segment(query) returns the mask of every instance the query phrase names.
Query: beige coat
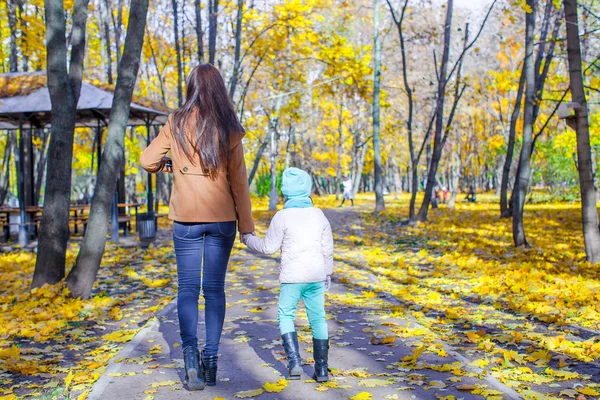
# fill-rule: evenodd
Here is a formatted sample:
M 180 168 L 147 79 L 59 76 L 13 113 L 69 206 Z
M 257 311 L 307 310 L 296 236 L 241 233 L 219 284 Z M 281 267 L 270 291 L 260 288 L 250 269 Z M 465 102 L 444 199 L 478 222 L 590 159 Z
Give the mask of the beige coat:
M 221 168 L 216 174 L 209 175 L 209 171 L 202 166 L 199 157 L 192 163 L 178 146 L 172 133 L 172 115 L 158 135 L 144 151 L 141 156 L 140 161 L 142 168 L 151 173 L 157 173 L 165 170 L 165 162 L 163 158 L 170 150 L 173 169 L 173 182 L 170 203 L 169 219 L 181 222 L 209 223 L 214 222 L 238 221 L 240 233 L 249 233 L 255 230 L 252 216 L 248 182 L 242 142 L 243 133 L 237 134 L 230 138 L 230 150 L 228 163 Z M 191 137 L 195 137 L 194 122 L 188 122 L 184 129 Z

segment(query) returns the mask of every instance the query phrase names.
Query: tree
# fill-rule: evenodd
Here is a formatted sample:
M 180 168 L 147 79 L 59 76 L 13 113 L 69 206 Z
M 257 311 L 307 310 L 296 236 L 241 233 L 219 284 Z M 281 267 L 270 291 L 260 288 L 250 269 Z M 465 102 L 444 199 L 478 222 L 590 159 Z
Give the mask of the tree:
M 219 0 L 209 0 L 209 41 L 208 45 L 209 55 L 209 63 L 214 65 L 215 63 L 216 44 L 217 40 L 218 28 L 218 8 Z
M 196 26 L 195 26 L 197 41 L 197 55 L 199 63 L 204 63 L 204 53 L 203 34 L 202 25 L 201 0 L 195 0 L 195 10 Z
M 376 200 L 375 213 L 385 210 L 385 205 L 383 193 L 383 177 L 381 145 L 380 112 L 381 107 L 380 100 L 381 87 L 382 49 L 382 40 L 380 35 L 379 18 L 379 0 L 374 0 L 374 15 L 373 19 L 374 29 L 374 43 L 373 47 L 374 55 L 374 72 L 373 95 L 372 115 L 373 121 L 373 139 L 374 161 L 375 192 L 376 196 Z
M 434 186 L 437 184 L 437 173 L 443 149 L 451 129 L 454 116 L 461 98 L 466 88 L 466 84 L 462 84 L 461 79 L 461 72 L 464 57 L 468 50 L 473 46 L 480 36 L 491 13 L 495 5 L 496 0 L 492 2 L 477 34 L 471 42 L 468 41 L 468 23 L 465 29 L 465 34 L 463 47 L 462 51 L 453 67 L 447 74 L 450 47 L 452 15 L 453 11 L 453 0 L 448 0 L 447 7 L 447 12 L 444 33 L 444 45 L 442 58 L 439 70 L 435 67 L 438 80 L 438 88 L 436 97 L 435 116 L 435 126 L 434 143 L 431 160 L 430 160 L 424 199 L 416 218 L 421 221 L 427 221 L 429 206 L 432 199 Z M 457 75 L 454 90 L 454 100 L 447 120 L 444 127 L 444 108 L 447 84 L 456 71 Z
M 584 89 L 577 9 L 577 0 L 563 0 L 567 35 L 567 45 L 570 85 L 572 100 L 576 105 L 574 109 L 574 118 L 577 143 L 577 164 L 579 176 L 582 210 L 582 220 L 586 258 L 591 263 L 600 263 L 600 235 L 596 193 L 594 185 L 594 178 L 591 154 L 587 100 Z
M 447 11 L 444 32 L 443 54 L 439 71 L 435 118 L 435 125 L 434 144 L 432 158 L 430 162 L 425 192 L 425 196 L 417 217 L 420 221 L 426 221 L 435 183 L 437 169 L 441 158 L 442 148 L 442 140 L 444 116 L 444 108 L 447 80 L 447 70 L 449 57 L 451 36 L 451 28 L 453 8 L 453 0 L 448 0 L 447 5 Z
M 244 0 L 238 0 L 237 9 L 236 33 L 235 40 L 235 50 L 233 67 L 229 91 L 229 94 L 233 101 L 233 98 L 235 93 L 238 76 L 240 72 L 240 53 L 241 47 L 242 25 Z
M 88 0 L 75 0 L 73 9 L 72 28 L 70 37 L 71 57 L 69 67 L 67 71 L 67 53 L 65 9 L 62 0 L 45 0 L 47 56 L 47 71 L 48 87 L 52 104 L 51 113 L 51 136 L 48 153 L 48 165 L 44 205 L 40 226 L 36 263 L 32 284 L 33 289 L 47 283 L 55 283 L 64 278 L 67 244 L 69 236 L 69 212 L 71 185 L 73 142 L 76 114 L 76 108 L 80 93 L 86 40 L 86 29 Z
M 182 57 L 179 40 L 178 17 L 178 0 L 172 0 L 173 20 L 174 28 L 173 26 L 175 48 L 177 65 L 177 84 L 178 106 L 181 106 L 183 101 L 182 84 L 183 79 L 182 76 L 183 72 L 182 61 Z
M 105 247 L 112 202 L 118 176 L 124 162 L 123 158 L 124 138 L 128 121 L 131 102 L 139 66 L 148 6 L 148 0 L 131 0 L 129 18 L 125 43 L 124 51 L 118 66 L 114 101 L 110 113 L 108 131 L 91 207 L 88 225 L 75 266 L 71 271 L 67 279 L 68 286 L 74 296 L 82 298 L 88 298 L 97 274 Z
M 501 182 L 500 202 L 501 218 L 508 218 L 512 217 L 512 211 L 508 203 L 508 187 L 511 167 L 513 160 L 517 124 L 522 106 L 522 100 L 525 83 L 525 71 L 523 66 L 520 76 L 519 83 L 512 113 L 511 112 L 510 121 L 509 134 L 507 146 L 507 152 L 503 168 Z
M 524 65 L 525 83 L 525 97 L 522 145 L 520 156 L 518 173 L 516 177 L 515 188 L 513 192 L 515 196 L 512 224 L 513 234 L 513 239 L 516 246 L 528 246 L 523 225 L 523 216 L 525 200 L 530 178 L 530 164 L 534 116 L 534 103 L 536 95 L 535 67 L 534 62 L 534 39 L 535 17 L 537 5 L 535 0 L 527 0 L 526 4 L 530 10 L 526 10 L 525 57 Z
M 9 64 L 10 72 L 18 72 L 18 62 L 17 39 L 17 30 L 16 11 L 17 5 L 15 0 L 7 0 L 6 4 L 8 11 L 8 20 L 10 32 L 10 49 Z

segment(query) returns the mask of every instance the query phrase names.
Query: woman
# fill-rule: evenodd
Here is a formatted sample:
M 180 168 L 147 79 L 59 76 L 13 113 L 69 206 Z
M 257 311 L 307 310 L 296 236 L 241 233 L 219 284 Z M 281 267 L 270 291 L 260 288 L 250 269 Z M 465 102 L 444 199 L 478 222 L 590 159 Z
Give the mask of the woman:
M 216 384 L 217 361 L 218 347 L 225 315 L 225 301 L 224 284 L 228 261 L 236 234 L 236 219 L 240 234 L 254 232 L 246 168 L 241 140 L 245 133 L 237 117 L 219 71 L 209 63 L 194 67 L 188 78 L 185 103 L 168 117 L 168 121 L 155 140 L 146 148 L 141 157 L 141 166 L 151 174 L 164 171 L 173 173 L 173 184 L 170 202 L 169 219 L 174 220 L 173 235 L 178 275 L 178 291 L 177 304 L 187 383 L 190 390 L 202 390 L 205 384 L 211 386 Z M 206 339 L 204 351 L 200 354 L 197 347 L 198 300 L 201 288 L 204 296 Z M 171 158 L 165 156 L 170 150 Z

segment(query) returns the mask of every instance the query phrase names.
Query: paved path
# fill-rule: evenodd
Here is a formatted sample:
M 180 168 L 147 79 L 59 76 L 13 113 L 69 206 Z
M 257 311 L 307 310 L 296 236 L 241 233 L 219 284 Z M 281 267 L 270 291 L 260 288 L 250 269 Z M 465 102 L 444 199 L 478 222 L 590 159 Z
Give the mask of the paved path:
M 348 264 L 338 263 L 332 289 L 327 295 L 327 311 L 331 338 L 330 365 L 332 371 L 329 385 L 318 385 L 310 380 L 312 355 L 311 336 L 303 306 L 299 310 L 297 321 L 305 373 L 301 381 L 292 381 L 279 393 L 263 393 L 255 397 L 259 399 L 347 399 L 361 392 L 371 393 L 373 399 L 434 399 L 449 396 L 467 399 L 483 397 L 470 393 L 475 387 L 497 391 L 502 398 L 510 399 L 519 398 L 514 391 L 462 363 L 463 359 L 427 329 L 423 329 L 403 313 L 393 313 L 399 306 L 385 298 L 379 298 L 370 293 L 363 293 L 352 282 L 355 273 Z M 106 371 L 96 384 L 88 399 L 234 399 L 237 392 L 259 389 L 267 382 L 277 382 L 285 372 L 285 361 L 276 321 L 278 287 L 276 259 L 253 255 L 236 245 L 227 280 L 227 314 L 220 350 L 218 385 L 199 392 L 190 392 L 181 382 L 184 376 L 175 303 L 171 303 L 136 336 L 108 366 Z M 424 343 L 426 351 L 418 357 L 418 366 L 410 357 Z M 198 327 L 200 339 L 204 336 L 202 322 Z M 336 215 L 330 215 L 335 230 Z

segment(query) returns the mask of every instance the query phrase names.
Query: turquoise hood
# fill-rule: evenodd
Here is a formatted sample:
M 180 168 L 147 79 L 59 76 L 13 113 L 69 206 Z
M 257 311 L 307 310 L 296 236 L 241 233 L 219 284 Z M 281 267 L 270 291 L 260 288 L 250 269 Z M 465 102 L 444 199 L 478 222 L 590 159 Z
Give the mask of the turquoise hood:
M 312 201 L 310 197 L 312 189 L 312 179 L 308 173 L 298 168 L 292 167 L 286 169 L 283 173 L 281 190 L 283 194 L 287 199 L 284 208 L 304 208 L 313 206 Z

